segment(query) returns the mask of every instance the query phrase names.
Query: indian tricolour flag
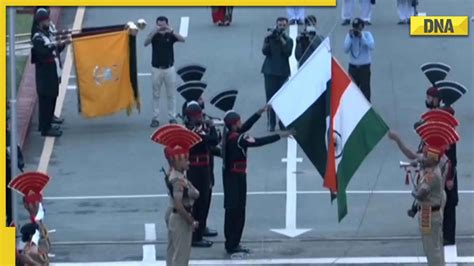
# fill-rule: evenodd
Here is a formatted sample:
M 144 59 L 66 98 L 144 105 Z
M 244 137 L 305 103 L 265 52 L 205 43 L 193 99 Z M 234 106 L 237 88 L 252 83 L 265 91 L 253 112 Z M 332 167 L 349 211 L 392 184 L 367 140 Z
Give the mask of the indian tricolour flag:
M 331 54 L 329 38 L 326 38 L 318 48 L 305 63 L 275 95 L 270 102 L 281 121 L 286 127 L 296 129 L 295 139 L 324 179 L 324 186 L 337 196 L 338 204 L 339 222 L 343 219 L 347 213 L 346 189 L 351 178 L 365 158 L 387 132 L 389 128 L 375 111 L 359 89 L 351 80 L 349 76 Z

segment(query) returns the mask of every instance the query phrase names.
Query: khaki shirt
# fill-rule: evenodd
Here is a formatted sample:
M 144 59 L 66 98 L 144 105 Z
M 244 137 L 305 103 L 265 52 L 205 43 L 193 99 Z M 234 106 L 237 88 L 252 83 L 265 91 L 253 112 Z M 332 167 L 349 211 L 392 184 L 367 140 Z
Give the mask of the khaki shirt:
M 426 196 L 422 199 L 417 200 L 419 206 L 424 205 L 428 205 L 432 207 L 439 206 L 443 209 L 446 201 L 446 197 L 444 189 L 444 180 L 439 166 L 432 168 L 427 168 L 422 170 L 420 178 L 418 181 L 416 191 L 424 190 L 427 191 Z
M 174 170 L 171 170 L 169 177 L 169 181 L 172 187 L 173 193 L 173 198 L 170 198 L 170 207 L 175 207 L 174 200 L 181 200 L 184 207 L 192 207 L 195 201 L 199 196 L 199 192 L 191 183 L 187 178 L 185 174 Z

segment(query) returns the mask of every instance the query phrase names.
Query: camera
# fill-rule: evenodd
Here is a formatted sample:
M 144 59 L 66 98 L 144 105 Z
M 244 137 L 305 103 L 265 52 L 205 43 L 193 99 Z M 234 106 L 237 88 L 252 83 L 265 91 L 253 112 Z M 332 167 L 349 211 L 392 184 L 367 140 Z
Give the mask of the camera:
M 412 205 L 411 209 L 410 209 L 407 211 L 407 215 L 412 218 L 414 218 L 416 215 L 418 211 L 418 207 L 414 204 L 415 205 Z
M 284 32 L 284 28 L 280 28 L 277 27 L 273 28 L 268 28 L 267 31 L 272 32 L 272 36 L 276 37 L 276 38 L 280 37 L 283 33 Z
M 361 31 L 356 29 L 351 29 L 350 32 L 351 37 L 361 37 Z

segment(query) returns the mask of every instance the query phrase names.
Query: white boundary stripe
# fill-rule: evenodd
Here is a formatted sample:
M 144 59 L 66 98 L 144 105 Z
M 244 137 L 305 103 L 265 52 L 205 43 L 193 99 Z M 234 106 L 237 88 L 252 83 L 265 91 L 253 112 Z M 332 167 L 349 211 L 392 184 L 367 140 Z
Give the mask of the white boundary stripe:
M 185 38 L 188 37 L 189 21 L 189 17 L 181 17 L 180 22 L 179 34 Z
M 261 265 L 284 264 L 294 265 L 301 264 L 310 264 L 314 265 L 319 264 L 381 264 L 385 263 L 398 264 L 412 264 L 425 263 L 427 262 L 426 257 L 347 257 L 345 258 L 305 258 L 283 259 L 260 259 L 238 260 L 191 260 L 189 265 Z M 143 262 L 103 262 L 99 263 L 52 263 L 51 266 L 77 266 L 81 265 L 88 266 L 110 266 L 114 265 L 129 266 L 140 266 L 144 265 Z M 468 257 L 458 257 L 453 261 L 446 261 L 449 263 L 474 263 L 474 259 L 473 255 Z M 154 263 L 147 263 L 146 265 L 152 266 L 165 265 L 165 261 L 158 261 Z
M 151 71 L 150 73 L 146 72 L 140 72 L 142 73 L 137 73 L 137 76 L 141 77 L 146 76 L 151 76 Z M 72 79 L 76 79 L 76 76 L 74 75 L 72 75 L 68 78 Z
M 44 197 L 45 200 L 80 200 L 103 199 L 134 199 L 157 198 L 167 198 L 169 194 L 144 194 L 140 195 L 120 195 L 86 196 L 66 196 L 64 197 L 60 196 Z M 348 191 L 345 193 L 350 194 L 360 195 L 373 194 L 392 195 L 399 194 L 409 194 L 412 192 L 410 191 L 382 190 L 378 191 L 365 191 L 362 190 L 358 191 Z M 286 195 L 287 191 L 258 191 L 256 192 L 248 192 L 247 195 L 251 196 L 274 195 Z M 327 191 L 297 191 L 297 194 L 306 195 L 327 195 L 330 193 Z M 474 194 L 474 190 L 469 190 L 467 191 L 459 191 L 458 194 Z M 214 196 L 223 196 L 223 192 L 218 192 L 211 194 Z
M 72 47 L 68 46 L 66 57 L 62 74 L 62 79 L 59 89 L 59 93 L 55 110 L 54 114 L 59 117 L 60 117 L 65 98 L 66 93 L 72 67 Z M 54 137 L 46 137 L 38 166 L 38 171 L 40 172 L 47 173 L 47 170 L 54 145 L 55 139 Z M 85 12 L 85 7 L 78 7 L 76 13 L 73 25 L 73 29 L 80 29 L 81 27 Z
M 156 260 L 156 250 L 155 245 L 151 244 L 149 245 L 143 245 L 143 262 L 155 262 Z M 145 225 L 145 240 L 148 241 L 156 241 L 156 227 L 154 223 L 148 223 L 146 224 Z

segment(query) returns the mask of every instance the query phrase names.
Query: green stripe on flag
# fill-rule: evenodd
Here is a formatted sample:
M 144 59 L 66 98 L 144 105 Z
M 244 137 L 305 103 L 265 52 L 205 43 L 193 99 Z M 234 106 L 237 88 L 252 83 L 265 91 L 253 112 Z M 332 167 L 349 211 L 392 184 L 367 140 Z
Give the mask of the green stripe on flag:
M 338 207 L 339 223 L 347 214 L 347 204 L 346 189 L 352 177 L 363 161 L 370 152 L 385 135 L 389 128 L 378 114 L 371 108 L 362 118 L 346 142 L 343 149 L 343 154 L 337 170 L 337 175 L 338 191 L 337 195 Z

